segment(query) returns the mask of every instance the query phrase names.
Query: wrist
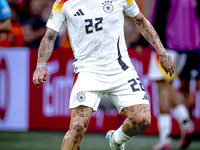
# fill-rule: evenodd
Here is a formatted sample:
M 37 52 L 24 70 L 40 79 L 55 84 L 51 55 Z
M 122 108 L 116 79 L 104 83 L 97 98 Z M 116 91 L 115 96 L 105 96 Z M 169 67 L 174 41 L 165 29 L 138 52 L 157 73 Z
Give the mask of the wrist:
M 45 67 L 46 67 L 46 63 L 37 63 L 37 64 L 36 68 Z
M 161 56 L 168 55 L 166 51 L 162 51 L 164 52 L 158 53 L 158 56 Z

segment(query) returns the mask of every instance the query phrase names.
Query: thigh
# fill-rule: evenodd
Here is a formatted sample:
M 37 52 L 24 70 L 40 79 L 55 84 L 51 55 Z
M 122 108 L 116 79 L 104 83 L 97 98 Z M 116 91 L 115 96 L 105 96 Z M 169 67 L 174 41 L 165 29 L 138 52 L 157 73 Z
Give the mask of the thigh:
M 102 83 L 97 81 L 99 80 L 95 78 L 98 78 L 94 75 L 96 74 L 88 73 L 79 73 L 81 74 L 76 75 L 70 97 L 69 107 L 70 109 L 75 108 L 82 105 L 85 106 L 89 107 L 93 109 L 93 111 L 97 111 L 97 109 L 99 105 L 102 94 L 102 93 L 100 89 L 96 89 L 93 87 L 94 85 L 98 87 L 98 84 L 100 88 L 101 87 L 104 85 L 99 85 Z M 95 84 L 92 84 L 93 83 Z
M 71 93 L 70 99 L 69 106 L 70 109 L 75 108 L 82 105 L 82 106 L 86 106 L 90 108 L 92 108 L 93 111 L 97 111 L 101 98 L 101 94 L 102 95 L 100 92 L 90 91 L 77 91 L 74 87 Z
M 143 86 L 142 85 L 136 72 L 135 69 L 131 68 L 130 68 L 118 75 L 116 75 L 118 76 L 113 78 L 115 78 L 114 82 L 111 83 L 113 87 L 109 91 L 107 94 L 110 98 L 113 103 L 120 112 L 123 108 L 128 107 L 133 105 L 142 104 L 149 104 L 148 96 L 147 95 Z

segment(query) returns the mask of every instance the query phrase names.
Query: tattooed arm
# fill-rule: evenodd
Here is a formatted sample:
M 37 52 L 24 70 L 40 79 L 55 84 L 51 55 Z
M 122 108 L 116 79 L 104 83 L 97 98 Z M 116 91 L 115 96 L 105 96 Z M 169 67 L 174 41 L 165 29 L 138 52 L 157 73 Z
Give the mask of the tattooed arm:
M 47 69 L 46 64 L 53 50 L 55 40 L 59 33 L 54 30 L 47 28 L 47 29 L 46 33 L 41 41 L 40 46 L 38 52 L 37 66 L 35 71 L 33 75 L 33 81 L 35 85 L 40 86 L 40 84 L 44 84 L 44 81 L 46 81 L 49 75 L 49 73 Z
M 159 37 L 153 27 L 149 22 L 143 15 L 141 12 L 135 17 L 132 17 L 131 19 L 135 24 L 138 29 L 147 41 L 154 47 L 157 52 L 157 53 L 159 56 L 160 63 L 162 67 L 165 71 L 167 74 L 169 73 L 171 77 L 172 75 L 173 74 L 175 69 L 175 65 L 174 60 L 170 57 L 172 56 L 168 55 L 159 38 Z

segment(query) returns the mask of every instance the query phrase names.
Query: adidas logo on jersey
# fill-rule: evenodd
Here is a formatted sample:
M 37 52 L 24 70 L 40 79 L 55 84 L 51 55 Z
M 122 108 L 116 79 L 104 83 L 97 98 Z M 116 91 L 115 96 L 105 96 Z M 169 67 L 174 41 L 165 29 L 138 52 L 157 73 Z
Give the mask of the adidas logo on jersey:
M 76 14 L 73 15 L 75 16 L 79 16 L 84 15 L 84 14 L 80 8 L 76 13 Z

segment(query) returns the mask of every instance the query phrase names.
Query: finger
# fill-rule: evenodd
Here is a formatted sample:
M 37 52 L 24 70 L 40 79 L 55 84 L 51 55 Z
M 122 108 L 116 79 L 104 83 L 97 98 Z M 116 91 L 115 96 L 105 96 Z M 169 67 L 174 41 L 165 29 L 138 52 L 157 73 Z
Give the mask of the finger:
M 33 80 L 32 80 L 35 85 L 36 85 L 35 78 L 33 76 Z
M 43 77 L 40 76 L 38 79 L 38 81 L 40 84 L 44 84 Z
M 42 83 L 40 82 L 39 78 L 36 80 L 39 82 L 35 85 L 39 88 Z
M 46 81 L 47 81 L 48 77 L 49 77 L 49 73 L 46 73 L 43 80 Z
M 38 78 L 34 80 L 34 83 L 39 89 L 40 83 L 38 80 Z
M 173 72 L 170 66 L 169 71 L 170 76 L 172 76 Z
M 165 67 L 164 70 L 166 73 L 167 75 L 168 73 L 168 71 Z
M 175 67 L 173 66 L 170 68 L 174 71 L 175 71 Z
M 34 83 L 39 89 L 40 84 L 41 83 L 37 82 L 37 78 L 35 81 L 34 79 Z
M 39 83 L 38 78 L 34 80 L 36 85 L 40 85 L 40 81 Z
M 171 68 L 173 72 L 174 75 L 175 70 L 174 66 L 171 67 Z
M 171 78 L 173 76 L 174 72 L 172 70 L 171 73 Z
M 170 76 L 174 75 L 173 74 L 173 71 L 171 67 L 169 70 Z
M 171 70 L 170 77 L 172 77 L 174 72 Z
M 33 79 L 32 80 L 35 85 L 36 76 L 34 72 L 33 77 Z
M 33 76 L 33 81 L 36 86 L 40 85 L 40 83 L 38 81 L 38 76 L 36 75 Z
M 166 68 L 166 74 L 169 74 L 170 76 L 171 73 L 169 68 Z
M 42 84 L 39 78 L 38 79 L 39 84 Z

